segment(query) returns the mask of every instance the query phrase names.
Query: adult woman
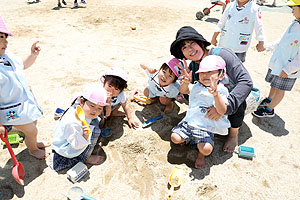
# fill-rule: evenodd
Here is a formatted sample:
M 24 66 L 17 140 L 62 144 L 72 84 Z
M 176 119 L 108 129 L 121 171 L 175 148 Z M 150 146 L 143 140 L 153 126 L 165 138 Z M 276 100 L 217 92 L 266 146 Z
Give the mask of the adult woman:
M 178 30 L 175 41 L 171 45 L 170 50 L 172 55 L 179 59 L 187 59 L 192 61 L 186 71 L 192 71 L 192 82 L 197 81 L 198 77 L 195 73 L 198 69 L 200 63 L 205 56 L 213 54 L 221 56 L 225 60 L 226 66 L 226 72 L 230 83 L 225 86 L 229 89 L 228 103 L 226 113 L 231 124 L 228 137 L 223 148 L 224 152 L 233 152 L 238 142 L 238 134 L 239 128 L 242 124 L 246 107 L 245 99 L 249 94 L 253 85 L 252 79 L 242 63 L 232 50 L 225 48 L 213 48 L 209 50 L 206 48 L 211 44 L 206 41 L 202 35 L 198 33 L 195 29 L 189 26 L 184 26 Z M 214 120 L 219 120 L 222 116 L 217 113 L 215 108 L 213 107 L 208 110 L 207 118 Z

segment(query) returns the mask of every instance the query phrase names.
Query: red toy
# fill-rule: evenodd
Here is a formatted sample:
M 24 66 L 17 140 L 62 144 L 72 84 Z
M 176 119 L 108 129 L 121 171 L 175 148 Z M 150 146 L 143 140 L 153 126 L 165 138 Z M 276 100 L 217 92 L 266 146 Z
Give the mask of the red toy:
M 222 4 L 219 4 L 218 1 L 216 1 L 212 2 L 213 5 L 209 8 L 204 8 L 202 13 L 202 11 L 198 11 L 196 14 L 196 18 L 199 20 L 201 20 L 205 15 L 209 15 L 210 14 L 210 10 L 216 6 L 218 6 L 216 5 L 222 6 Z M 226 4 L 230 3 L 230 0 L 226 0 L 225 4 L 228 5 Z

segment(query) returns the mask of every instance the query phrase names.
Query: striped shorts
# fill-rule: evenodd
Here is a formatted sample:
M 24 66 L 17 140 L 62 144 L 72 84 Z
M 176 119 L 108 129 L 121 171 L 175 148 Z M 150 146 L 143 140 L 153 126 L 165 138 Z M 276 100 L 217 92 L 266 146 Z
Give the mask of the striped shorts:
M 270 86 L 273 88 L 281 90 L 290 91 L 291 91 L 295 83 L 296 79 L 297 78 L 284 78 L 271 74 L 272 69 L 268 69 L 268 72 L 265 78 L 265 81 L 271 83 Z
M 172 132 L 176 133 L 182 137 L 186 142 L 188 145 L 188 143 L 192 144 L 203 143 L 209 143 L 213 146 L 214 146 L 214 142 L 213 140 L 214 134 L 205 130 L 200 129 L 189 125 L 188 124 L 186 121 L 181 121 L 177 126 L 172 129 Z

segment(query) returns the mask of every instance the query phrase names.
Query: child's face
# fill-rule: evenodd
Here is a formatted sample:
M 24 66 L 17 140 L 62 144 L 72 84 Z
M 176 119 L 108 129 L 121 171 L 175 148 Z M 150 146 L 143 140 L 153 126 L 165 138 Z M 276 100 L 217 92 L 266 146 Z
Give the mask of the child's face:
M 0 56 L 4 55 L 5 51 L 7 47 L 8 41 L 7 42 L 7 37 L 5 33 L 1 33 L 0 31 Z
M 237 0 L 238 4 L 240 7 L 243 6 L 249 2 L 249 0 Z
M 169 71 L 171 70 L 165 69 L 160 69 L 159 73 L 158 74 L 158 78 L 160 86 L 164 86 L 162 87 L 169 85 L 174 82 L 175 76 L 175 74 L 171 72 Z
M 93 103 L 87 100 L 88 101 L 83 102 L 83 101 L 81 98 L 80 104 L 84 112 L 86 117 L 90 119 L 92 119 L 100 115 L 103 111 L 103 107 Z
M 199 61 L 202 57 L 204 53 L 203 49 L 199 46 L 197 42 L 193 40 L 186 40 L 181 48 L 181 50 L 185 58 L 189 60 L 195 61 Z
M 109 83 L 110 82 L 106 82 L 104 85 L 104 89 L 109 92 L 112 93 L 112 97 L 114 97 L 118 96 L 118 94 L 122 91 L 118 88 L 117 88 Z
M 292 12 L 296 19 L 300 19 L 300 6 L 292 6 Z
M 204 72 L 200 72 L 199 75 L 199 79 L 200 83 L 201 83 L 205 86 L 209 87 L 211 82 L 211 76 L 213 80 L 218 79 L 219 75 L 219 70 L 213 70 L 215 71 Z M 220 80 L 222 80 L 224 78 L 224 74 L 222 74 L 219 79 Z

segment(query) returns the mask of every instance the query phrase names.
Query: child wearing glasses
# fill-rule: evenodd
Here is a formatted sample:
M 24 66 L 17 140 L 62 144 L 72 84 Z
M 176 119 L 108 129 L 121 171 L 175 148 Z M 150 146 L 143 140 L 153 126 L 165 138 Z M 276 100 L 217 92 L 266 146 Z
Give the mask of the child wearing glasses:
M 38 41 L 32 44 L 30 51 L 30 55 L 22 61 L 22 60 L 7 49 L 8 43 L 7 38 L 13 34 L 8 30 L 2 17 L 0 15 L 0 92 L 0 125 L 4 125 L 6 127 L 0 126 L 0 134 L 5 133 L 5 127 L 9 132 L 12 127 L 24 133 L 25 135 L 25 143 L 29 151 L 29 154 L 38 159 L 44 159 L 50 155 L 50 153 L 45 151 L 44 148 L 50 146 L 50 142 L 37 142 L 37 138 L 38 130 L 36 125 L 38 120 L 42 115 L 43 113 L 41 108 L 37 102 L 27 82 L 24 70 L 32 66 L 38 56 L 41 49 L 38 45 Z
M 180 61 L 178 59 L 174 58 L 167 63 L 163 63 L 159 70 L 150 67 L 145 65 L 146 64 L 140 64 L 141 68 L 144 69 L 149 78 L 148 82 L 148 86 L 144 89 L 144 95 L 148 97 L 152 103 L 159 99 L 160 103 L 166 106 L 164 111 L 167 113 L 171 112 L 173 109 L 173 99 L 176 98 L 179 93 L 179 88 L 180 86 L 177 80 L 180 75 L 180 70 L 177 65 L 177 64 L 182 65 Z
M 226 87 L 221 83 L 219 83 L 225 76 L 226 71 L 225 66 L 225 62 L 220 56 L 212 55 L 208 55 L 203 59 L 197 72 L 200 80 L 193 84 L 191 84 L 192 72 L 186 72 L 187 65 L 183 70 L 184 74 L 182 83 L 180 87 L 180 92 L 183 94 L 189 94 L 189 108 L 184 119 L 172 130 L 171 141 L 176 144 L 190 143 L 192 145 L 197 145 L 198 155 L 195 164 L 195 168 L 204 168 L 205 164 L 205 160 L 204 157 L 210 155 L 213 150 L 214 142 L 213 140 L 214 134 L 224 135 L 228 135 L 228 129 L 230 126 L 230 122 L 225 114 L 228 103 L 227 97 L 229 93 Z M 205 117 L 208 109 L 213 106 L 215 106 L 217 111 L 222 117 L 218 120 L 211 120 Z

